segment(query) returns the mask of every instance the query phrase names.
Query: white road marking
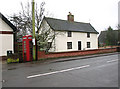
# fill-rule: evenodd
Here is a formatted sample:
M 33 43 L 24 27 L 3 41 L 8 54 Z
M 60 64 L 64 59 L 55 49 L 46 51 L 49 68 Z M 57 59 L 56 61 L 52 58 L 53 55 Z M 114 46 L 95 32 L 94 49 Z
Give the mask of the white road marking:
M 113 60 L 107 61 L 108 63 L 118 61 L 118 59 Z
M 86 65 L 84 66 L 76 67 L 74 68 L 66 69 L 58 71 L 51 72 L 42 74 L 32 75 L 27 77 L 27 78 L 31 78 L 43 76 L 48 75 L 59 73 L 66 72 L 79 69 L 85 68 L 90 66 L 91 65 Z

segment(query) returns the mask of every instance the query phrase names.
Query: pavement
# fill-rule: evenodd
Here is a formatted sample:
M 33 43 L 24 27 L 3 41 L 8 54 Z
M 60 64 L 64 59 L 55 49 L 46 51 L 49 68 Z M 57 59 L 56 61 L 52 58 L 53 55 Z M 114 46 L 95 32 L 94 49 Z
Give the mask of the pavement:
M 2 70 L 6 69 L 4 70 L 8 69 L 6 70 L 11 70 L 15 68 L 13 67 L 18 68 L 25 67 L 27 65 L 34 64 L 32 65 L 37 64 L 41 65 L 40 64 L 42 65 L 43 63 L 44 65 L 52 63 L 62 62 L 69 61 L 78 60 L 90 58 L 98 57 L 102 56 L 106 56 L 111 55 L 118 54 L 118 52 L 113 52 L 115 53 L 111 53 L 97 54 L 83 56 L 69 57 L 61 58 L 51 59 L 39 61 L 35 61 L 23 63 L 16 63 L 6 64 L 8 63 L 4 60 L 5 61 L 0 61 L 1 65 L 2 64 Z M 2 63 L 1 63 L 1 62 L 2 62 Z
M 71 57 L 59 58 L 55 58 L 54 60 L 54 58 L 46 60 L 42 61 L 44 60 L 40 61 L 34 61 L 34 63 L 37 62 L 45 63 L 48 62 L 61 62 L 68 61 L 77 60 L 89 58 L 97 57 L 102 56 L 106 56 L 111 55 L 118 54 L 118 52 L 112 52 L 114 53 L 110 53 L 96 54 L 89 55 L 79 56 Z M 1 61 L 0 59 L 0 64 L 2 61 L 2 65 L 6 65 L 7 64 L 6 60 Z M 26 62 L 29 63 L 31 62 Z M 14 64 L 16 63 L 11 63 Z M 18 64 L 17 62 L 16 64 Z M 21 63 L 20 62 L 20 64 L 21 64 Z
M 83 56 L 74 57 L 64 58 L 59 58 L 56 60 L 51 61 L 53 62 L 61 62 L 68 61 L 77 60 L 90 58 L 102 56 L 106 56 L 111 55 L 118 54 L 118 52 L 114 52 L 112 53 L 108 53 L 100 54 L 96 54 Z

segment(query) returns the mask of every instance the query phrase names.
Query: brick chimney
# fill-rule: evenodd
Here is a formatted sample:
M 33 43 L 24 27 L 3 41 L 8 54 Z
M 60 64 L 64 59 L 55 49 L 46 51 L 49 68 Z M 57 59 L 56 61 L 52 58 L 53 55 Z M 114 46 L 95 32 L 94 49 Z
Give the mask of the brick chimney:
M 68 21 L 74 22 L 74 14 L 73 16 L 71 12 L 70 11 L 68 16 L 67 14 L 67 17 Z

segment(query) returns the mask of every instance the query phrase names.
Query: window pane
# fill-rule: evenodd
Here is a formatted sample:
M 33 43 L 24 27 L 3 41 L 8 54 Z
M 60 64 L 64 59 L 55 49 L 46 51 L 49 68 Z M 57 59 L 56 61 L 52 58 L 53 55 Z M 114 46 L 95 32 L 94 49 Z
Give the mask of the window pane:
M 90 33 L 87 33 L 87 37 L 89 38 L 90 37 Z
M 90 48 L 90 42 L 87 42 L 87 48 Z
M 48 42 L 48 47 L 49 49 L 52 45 L 52 42 Z
M 67 42 L 67 49 L 72 49 L 72 42 Z
M 68 31 L 68 37 L 72 37 L 71 32 L 72 31 Z

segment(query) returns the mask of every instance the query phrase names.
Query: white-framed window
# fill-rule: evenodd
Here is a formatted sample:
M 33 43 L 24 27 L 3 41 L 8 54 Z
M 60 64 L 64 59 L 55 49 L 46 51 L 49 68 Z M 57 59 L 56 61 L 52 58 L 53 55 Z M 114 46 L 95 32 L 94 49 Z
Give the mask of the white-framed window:
M 91 44 L 90 46 L 90 42 L 87 42 L 87 48 L 90 48 Z
M 67 34 L 68 37 L 72 37 L 72 32 L 70 31 L 68 31 Z
M 72 42 L 67 42 L 67 49 L 72 49 Z
M 87 36 L 87 38 L 90 38 L 90 33 L 88 31 Z

